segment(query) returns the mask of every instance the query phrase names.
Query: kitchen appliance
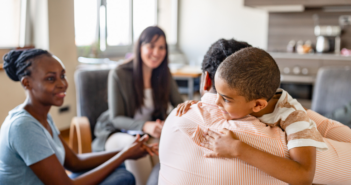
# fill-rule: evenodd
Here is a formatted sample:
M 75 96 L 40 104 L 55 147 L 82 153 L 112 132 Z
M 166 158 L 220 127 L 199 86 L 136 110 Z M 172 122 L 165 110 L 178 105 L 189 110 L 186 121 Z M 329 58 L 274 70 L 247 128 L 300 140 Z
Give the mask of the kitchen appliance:
M 323 26 L 318 25 L 314 27 L 314 32 L 317 37 L 316 47 L 316 51 L 320 53 L 332 52 L 336 53 L 340 53 L 340 48 L 341 40 L 340 42 L 341 27 L 339 26 L 333 26 L 329 25 Z
M 330 44 L 328 38 L 324 36 L 319 36 L 317 37 L 316 46 L 316 51 L 319 53 L 328 52 L 330 48 L 329 46 Z

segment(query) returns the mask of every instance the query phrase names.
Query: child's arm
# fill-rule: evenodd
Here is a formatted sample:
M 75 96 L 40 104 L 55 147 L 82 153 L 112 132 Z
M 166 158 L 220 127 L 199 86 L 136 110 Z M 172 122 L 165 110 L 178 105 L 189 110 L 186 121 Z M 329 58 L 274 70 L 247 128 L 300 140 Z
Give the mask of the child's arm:
M 205 147 L 213 151 L 213 152 L 205 155 L 205 157 L 215 157 L 236 158 L 240 159 L 253 166 L 254 166 L 272 176 L 278 179 L 293 185 L 297 185 L 312 184 L 315 172 L 316 160 L 316 147 L 300 147 L 289 150 L 291 160 L 273 155 L 254 148 L 238 140 L 233 132 L 226 129 L 222 129 L 221 134 L 218 134 L 209 130 L 204 135 L 207 142 L 201 144 Z

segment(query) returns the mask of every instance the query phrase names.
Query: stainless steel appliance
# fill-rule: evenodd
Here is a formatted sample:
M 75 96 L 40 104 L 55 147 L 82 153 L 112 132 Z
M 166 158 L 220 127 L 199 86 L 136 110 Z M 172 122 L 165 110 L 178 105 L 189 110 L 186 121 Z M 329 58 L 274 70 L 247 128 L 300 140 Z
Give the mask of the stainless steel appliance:
M 324 53 L 329 52 L 340 53 L 340 46 L 341 42 L 340 41 L 341 27 L 339 26 L 330 26 L 332 25 L 321 26 L 317 25 L 314 29 L 314 32 L 317 37 L 316 47 L 316 51 L 319 53 Z

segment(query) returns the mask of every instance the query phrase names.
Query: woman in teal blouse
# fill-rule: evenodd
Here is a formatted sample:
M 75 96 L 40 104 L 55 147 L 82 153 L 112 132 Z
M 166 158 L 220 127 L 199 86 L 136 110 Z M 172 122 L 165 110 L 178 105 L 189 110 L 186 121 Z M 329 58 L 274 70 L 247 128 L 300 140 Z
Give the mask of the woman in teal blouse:
M 123 168 L 123 161 L 126 159 L 136 159 L 146 155 L 147 151 L 157 152 L 153 149 L 143 144 L 149 137 L 138 138 L 130 145 L 125 148 L 121 151 L 115 151 L 94 153 L 78 155 L 72 151 L 61 137 L 51 117 L 48 113 L 52 106 L 62 106 L 68 85 L 65 76 L 65 69 L 60 60 L 45 50 L 35 49 L 30 50 L 13 50 L 4 56 L 4 68 L 9 78 L 15 81 L 20 81 L 25 91 L 27 97 L 24 103 L 11 110 L 1 127 L 0 140 L 0 184 L 84 184 L 135 184 L 135 180 L 132 174 Z M 74 179 L 70 179 L 67 175 L 65 169 L 75 172 L 89 171 L 84 174 Z

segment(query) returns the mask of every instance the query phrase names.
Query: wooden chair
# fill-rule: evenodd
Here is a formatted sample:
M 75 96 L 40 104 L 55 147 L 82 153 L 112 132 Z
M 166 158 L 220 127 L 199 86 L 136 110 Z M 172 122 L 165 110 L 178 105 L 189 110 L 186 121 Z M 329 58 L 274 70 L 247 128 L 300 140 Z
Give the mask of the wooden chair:
M 69 145 L 75 153 L 79 154 L 92 152 L 91 143 L 92 142 L 91 131 L 89 121 L 86 117 L 74 117 L 72 120 L 70 127 L 69 140 Z

